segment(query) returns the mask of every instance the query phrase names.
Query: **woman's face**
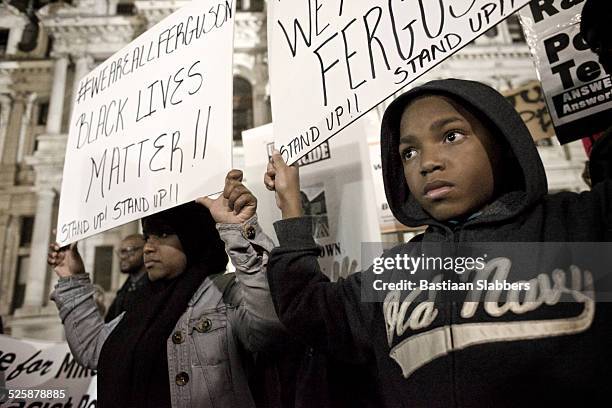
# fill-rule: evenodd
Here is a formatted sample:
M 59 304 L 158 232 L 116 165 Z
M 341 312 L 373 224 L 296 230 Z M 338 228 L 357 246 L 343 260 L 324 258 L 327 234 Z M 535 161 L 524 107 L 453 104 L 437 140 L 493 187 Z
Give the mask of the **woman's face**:
M 150 233 L 145 235 L 145 243 L 143 253 L 144 263 L 148 276 L 151 281 L 155 281 L 161 279 L 172 279 L 177 277 L 186 269 L 187 259 L 180 241 L 176 234 L 160 233 Z

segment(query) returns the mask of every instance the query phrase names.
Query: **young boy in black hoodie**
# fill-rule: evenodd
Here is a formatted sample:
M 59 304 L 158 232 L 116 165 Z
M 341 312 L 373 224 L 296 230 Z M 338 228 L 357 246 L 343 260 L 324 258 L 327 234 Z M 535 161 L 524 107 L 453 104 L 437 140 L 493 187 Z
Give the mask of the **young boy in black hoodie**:
M 301 215 L 297 169 L 287 166 L 276 152 L 265 176 L 265 186 L 274 191 L 284 219 L 274 224 L 280 245 L 272 253 L 267 274 L 279 319 L 292 332 L 311 345 L 355 366 L 371 379 L 370 390 L 355 390 L 378 398 L 380 407 L 495 407 L 604 405 L 612 375 L 612 327 L 607 304 L 594 302 L 591 274 L 587 273 L 567 275 L 557 273 L 552 292 L 540 285 L 538 296 L 553 295 L 556 287 L 575 301 L 562 303 L 559 297 L 505 309 L 489 301 L 470 305 L 465 297 L 441 295 L 433 301 L 425 295 L 406 303 L 409 291 L 383 303 L 362 300 L 362 286 L 371 281 L 372 269 L 332 284 L 321 272 L 317 262 L 318 249 L 312 237 L 311 222 Z M 473 81 L 444 80 L 427 83 L 400 96 L 387 109 L 382 121 L 381 142 L 384 184 L 388 202 L 396 218 L 408 227 L 427 225 L 427 230 L 415 240 L 421 244 L 449 242 L 458 246 L 476 242 L 607 242 L 611 227 L 612 187 L 608 180 L 594 186 L 592 192 L 547 194 L 547 183 L 543 165 L 528 131 L 518 114 L 495 89 Z M 387 256 L 412 252 L 414 243 L 395 247 Z

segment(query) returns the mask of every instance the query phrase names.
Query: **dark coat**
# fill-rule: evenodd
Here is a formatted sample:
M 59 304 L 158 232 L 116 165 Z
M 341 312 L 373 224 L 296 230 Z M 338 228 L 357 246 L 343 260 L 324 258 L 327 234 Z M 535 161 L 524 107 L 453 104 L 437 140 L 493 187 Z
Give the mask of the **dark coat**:
M 369 379 L 369 388 L 355 388 L 355 394 L 364 393 L 378 399 L 378 407 L 512 407 L 527 406 L 600 406 L 605 399 L 612 373 L 612 328 L 609 303 L 594 302 L 588 295 L 580 301 L 541 304 L 533 310 L 517 313 L 510 311 L 494 315 L 479 302 L 475 313 L 469 316 L 462 314 L 467 299 L 439 294 L 433 303 L 425 296 L 410 303 L 368 302 L 362 298 L 362 291 L 373 279 L 372 269 L 332 284 L 322 273 L 317 262 L 318 249 L 312 238 L 311 223 L 306 217 L 278 221 L 275 226 L 280 245 L 272 253 L 267 275 L 279 317 L 288 329 L 308 343 L 341 361 L 349 362 Z M 595 185 L 591 191 L 578 194 L 567 192 L 549 195 L 543 165 L 528 131 L 516 112 L 498 92 L 484 85 L 469 81 L 434 81 L 410 91 L 393 102 L 385 113 L 381 133 L 382 165 L 387 200 L 396 218 L 408 226 L 427 225 L 427 231 L 413 243 L 397 246 L 387 254 L 413 254 L 418 245 L 446 242 L 459 247 L 471 242 L 607 242 L 611 232 L 612 184 L 609 179 Z M 475 111 L 514 154 L 517 161 L 506 163 L 517 171 L 505 182 L 509 188 L 482 212 L 464 222 L 442 223 L 430 217 L 409 193 L 398 152 L 399 121 L 406 104 L 419 95 L 432 93 L 448 96 Z M 431 320 L 420 326 L 418 309 L 430 306 L 435 307 Z M 585 274 L 582 285 L 590 286 Z

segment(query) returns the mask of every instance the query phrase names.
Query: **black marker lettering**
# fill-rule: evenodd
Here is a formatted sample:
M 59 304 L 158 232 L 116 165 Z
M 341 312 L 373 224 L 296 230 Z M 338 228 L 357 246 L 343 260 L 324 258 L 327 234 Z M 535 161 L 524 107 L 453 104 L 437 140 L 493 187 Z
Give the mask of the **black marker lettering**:
M 404 61 L 411 57 L 414 50 L 415 41 L 414 36 L 414 30 L 412 26 L 417 20 L 415 19 L 412 20 L 401 30 L 404 31 L 409 28 L 410 34 L 411 43 L 408 55 L 405 55 L 402 49 L 401 43 L 394 14 L 393 0 L 388 0 L 388 6 L 390 15 L 391 23 L 392 30 L 397 50 L 400 57 Z
M 196 157 L 197 148 L 198 142 L 198 137 L 199 123 L 200 119 L 201 111 L 199 108 L 196 121 L 194 137 L 193 154 L 193 159 L 197 158 Z
M 170 164 L 170 171 L 173 171 L 174 157 L 175 152 L 179 152 L 180 154 L 180 163 L 179 172 L 182 173 L 183 167 L 183 150 L 182 148 L 178 146 L 180 139 L 180 131 L 175 131 L 172 135 L 171 145 Z
M 420 9 L 421 15 L 421 19 L 425 33 L 427 37 L 433 39 L 438 37 L 442 32 L 444 28 L 445 14 L 443 0 L 439 0 L 439 6 L 441 15 L 440 17 L 440 21 L 437 33 L 432 34 L 429 28 L 429 25 L 427 21 L 427 15 L 433 15 L 429 12 L 426 12 L 424 7 L 423 0 L 419 0 Z
M 120 160 L 121 160 L 119 147 L 114 147 L 112 153 L 110 172 L 108 182 L 108 189 L 110 192 L 113 182 L 113 176 L 115 175 L 117 185 L 119 184 L 120 172 Z
M 169 75 L 167 81 L 163 81 L 159 81 L 162 95 L 162 105 L 164 109 L 167 107 L 167 100 L 169 93 L 170 83 L 172 76 L 173 75 Z M 164 88 L 164 82 L 167 84 Z M 153 94 L 153 90 L 152 89 L 151 94 L 152 95 Z
M 319 61 L 321 71 L 323 96 L 324 107 L 328 105 L 326 78 L 325 76 L 327 72 L 337 64 L 339 63 L 339 59 L 337 59 L 330 65 L 326 67 L 325 66 L 319 51 L 339 34 L 336 33 L 322 43 L 318 48 L 313 51 L 317 57 Z
M 157 155 L 164 147 L 164 145 L 158 145 L 158 141 L 164 137 L 167 136 L 167 133 L 163 133 L 156 138 L 153 144 L 153 145 L 156 149 L 156 150 L 153 154 L 149 162 L 149 169 L 154 172 L 165 170 L 165 167 L 153 168 L 153 161 Z
M 113 133 L 114 129 L 114 124 L 112 125 L 111 126 L 110 130 L 108 129 L 109 119 L 108 117 L 113 106 L 117 105 L 116 101 L 114 99 L 110 104 L 106 113 L 104 121 L 104 133 L 106 137 L 110 136 Z
M 182 78 L 178 78 L 178 77 L 184 70 L 184 68 L 180 68 L 175 74 L 173 78 L 174 82 L 175 82 L 176 86 L 173 91 L 171 96 L 170 101 L 172 105 L 177 105 L 184 101 L 181 99 L 178 101 L 174 101 L 174 97 L 176 93 L 179 89 L 184 81 Z
M 204 139 L 204 143 L 202 155 L 202 159 L 204 159 L 206 155 L 206 151 L 207 143 L 209 128 L 211 113 L 212 106 L 209 106 L 208 111 L 207 121 L 205 131 Z
M 319 4 L 319 0 L 315 0 L 315 28 L 316 36 L 320 36 L 330 25 L 329 23 L 324 27 L 320 30 L 319 29 L 319 11 L 322 7 L 323 6 Z
M 138 178 L 142 177 L 141 176 L 141 170 L 142 158 L 143 144 L 150 139 L 143 139 L 145 140 L 141 140 L 138 144 L 140 145 L 139 153 L 138 166 Z
M 123 111 L 125 108 L 127 104 L 129 98 L 127 97 L 126 96 L 125 100 L 119 102 L 119 107 L 117 117 L 116 125 L 116 129 L 117 131 L 125 129 L 124 124 Z M 121 126 L 120 128 L 119 122 L 121 122 Z
M 308 39 L 298 19 L 294 19 L 293 24 L 293 43 L 291 40 L 283 24 L 280 20 L 277 22 L 284 34 L 290 50 L 293 57 L 295 57 L 297 53 L 297 48 L 298 44 L 297 37 L 297 31 L 299 30 L 303 39 L 305 44 L 310 48 L 312 41 L 312 7 L 311 0 L 308 0 L 309 19 L 308 24 Z
M 476 0 L 472 0 L 472 2 L 465 12 L 457 14 L 457 12 L 456 14 L 452 5 L 449 7 L 450 13 L 453 18 L 458 19 L 468 14 L 474 6 L 476 2 Z
M 344 45 L 345 57 L 345 61 L 347 69 L 350 89 L 354 90 L 358 88 L 365 83 L 367 83 L 365 79 L 355 86 L 353 83 L 352 74 L 349 60 L 358 53 L 355 51 L 349 53 L 347 41 L 346 30 L 357 20 L 353 18 L 341 31 Z
M 376 77 L 376 73 L 372 46 L 372 42 L 375 40 L 378 45 L 384 59 L 385 64 L 388 70 L 392 69 L 391 68 L 388 61 L 383 44 L 377 36 L 376 38 L 376 31 L 380 22 L 382 14 L 382 9 L 379 7 L 374 7 L 369 10 L 363 18 L 367 33 L 368 48 L 369 52 L 372 77 L 374 80 Z M 373 11 L 378 11 L 378 16 L 376 17 L 376 21 L 372 30 L 369 24 L 368 18 Z
M 203 75 L 195 70 L 196 66 L 201 62 L 197 61 L 192 64 L 188 71 L 188 76 L 189 78 L 193 78 L 197 77 L 199 78 L 198 85 L 195 90 L 193 90 L 189 91 L 189 95 L 193 95 L 197 93 L 201 88 L 203 84 Z
M 126 180 L 126 168 L 128 161 L 128 153 L 130 148 L 134 146 L 134 144 L 129 144 L 131 145 L 128 145 L 123 148 L 124 152 L 123 169 L 123 176 L 122 180 L 124 184 Z
M 100 160 L 100 163 L 98 164 L 93 157 L 90 157 L 91 163 L 91 167 L 90 180 L 86 197 L 85 202 L 88 202 L 90 195 L 91 189 L 94 179 L 99 180 L 100 186 L 100 193 L 102 198 L 104 198 L 104 188 L 103 190 L 104 180 L 105 166 L 107 153 L 107 149 L 105 149 Z

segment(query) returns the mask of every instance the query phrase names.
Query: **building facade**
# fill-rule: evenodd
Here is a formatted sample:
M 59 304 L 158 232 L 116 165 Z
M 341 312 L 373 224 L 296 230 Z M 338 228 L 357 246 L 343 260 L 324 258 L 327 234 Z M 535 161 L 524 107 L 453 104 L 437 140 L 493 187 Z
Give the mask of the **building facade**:
M 73 95 L 80 78 L 143 32 L 189 1 L 169 0 L 74 0 L 70 1 L 34 0 L 2 0 L 0 4 L 0 312 L 13 336 L 61 340 L 62 331 L 55 307 L 48 298 L 56 280 L 46 264 L 47 247 L 52 240 L 57 215 L 67 134 Z M 266 6 L 263 0 L 236 0 L 234 74 L 234 165 L 239 168 L 243 162 L 241 131 L 271 122 L 267 57 Z M 517 19 L 512 18 L 494 28 L 419 81 L 442 77 L 468 78 L 485 82 L 501 90 L 517 87 L 536 78 L 535 70 Z M 122 237 L 138 231 L 137 222 L 85 239 L 79 246 L 87 270 L 92 272 L 94 281 L 107 293 L 107 304 L 123 282 L 114 250 Z M 579 142 L 562 147 L 552 139 L 538 147 L 546 165 L 551 191 L 579 191 L 586 188 L 580 177 L 586 158 Z M 373 126 L 378 126 L 386 102 L 368 114 Z

